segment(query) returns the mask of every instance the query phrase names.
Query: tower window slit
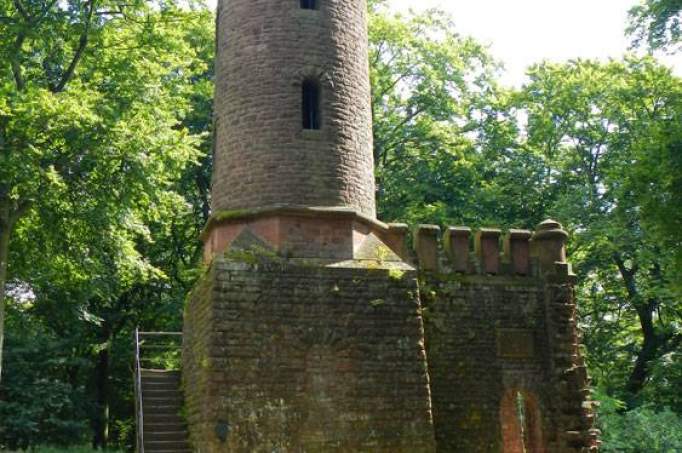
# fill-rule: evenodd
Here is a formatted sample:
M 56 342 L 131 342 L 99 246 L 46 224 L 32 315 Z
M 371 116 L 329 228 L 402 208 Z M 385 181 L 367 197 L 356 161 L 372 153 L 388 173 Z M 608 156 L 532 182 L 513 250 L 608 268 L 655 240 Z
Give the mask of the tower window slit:
M 303 82 L 302 92 L 303 129 L 313 130 L 320 129 L 320 89 L 318 84 L 315 81 L 307 80 Z
M 316 0 L 300 0 L 300 4 L 302 9 L 317 9 Z

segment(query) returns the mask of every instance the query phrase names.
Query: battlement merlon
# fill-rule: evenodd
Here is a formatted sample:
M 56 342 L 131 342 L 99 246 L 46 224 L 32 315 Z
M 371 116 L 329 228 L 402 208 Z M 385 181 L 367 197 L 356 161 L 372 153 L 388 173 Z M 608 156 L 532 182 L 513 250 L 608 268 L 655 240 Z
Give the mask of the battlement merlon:
M 512 229 L 505 232 L 499 229 L 483 228 L 476 230 L 464 226 L 448 227 L 441 234 L 441 228 L 436 225 L 420 225 L 415 228 L 413 240 L 415 262 L 420 270 L 430 272 L 490 275 L 488 276 L 505 275 L 534 277 L 555 275 L 564 278 L 572 278 L 571 266 L 566 260 L 566 245 L 569 235 L 557 221 L 547 220 L 538 225 L 535 231 Z

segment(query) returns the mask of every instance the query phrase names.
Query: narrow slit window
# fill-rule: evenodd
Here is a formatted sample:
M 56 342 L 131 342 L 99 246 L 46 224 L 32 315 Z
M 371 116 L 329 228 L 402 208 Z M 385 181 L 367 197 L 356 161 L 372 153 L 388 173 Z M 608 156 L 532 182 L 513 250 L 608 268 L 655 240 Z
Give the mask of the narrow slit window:
M 316 0 L 300 0 L 300 4 L 302 9 L 317 9 Z
M 320 129 L 320 89 L 318 83 L 308 80 L 303 83 L 302 91 L 303 117 L 303 129 L 312 130 Z

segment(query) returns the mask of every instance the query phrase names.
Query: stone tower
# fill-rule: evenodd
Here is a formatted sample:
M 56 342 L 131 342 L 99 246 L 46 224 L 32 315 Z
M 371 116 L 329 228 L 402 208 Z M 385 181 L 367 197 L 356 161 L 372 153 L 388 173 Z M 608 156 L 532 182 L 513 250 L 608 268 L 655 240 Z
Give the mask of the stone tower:
M 184 315 L 183 375 L 188 423 L 193 450 L 200 452 L 515 452 L 593 451 L 598 443 L 589 402 L 588 380 L 579 346 L 572 274 L 564 256 L 567 234 L 557 222 L 544 222 L 536 231 L 483 229 L 474 233 L 467 227 L 417 226 L 409 249 L 407 224 L 383 224 L 375 215 L 370 94 L 367 45 L 366 0 L 220 0 L 217 31 L 218 47 L 212 215 L 202 236 L 207 270 L 190 296 Z
M 369 218 L 375 216 L 371 113 L 367 47 L 366 4 L 364 0 L 345 1 L 337 0 L 220 0 L 218 30 L 216 113 L 216 153 L 213 189 L 213 210 L 218 211 L 257 209 L 279 206 L 302 207 L 352 208 Z
M 217 81 L 215 98 L 216 126 L 212 216 L 203 234 L 208 271 L 190 297 L 184 320 L 183 376 L 191 441 L 196 452 L 311 451 L 433 452 L 435 442 L 416 270 L 406 262 L 405 225 L 387 225 L 376 220 L 367 32 L 366 0 L 223 0 L 219 3 Z
M 204 233 L 206 259 L 224 251 L 247 229 L 279 254 L 294 258 L 344 259 L 367 258 L 382 244 L 394 243 L 396 231 L 376 221 L 367 31 L 367 5 L 365 0 L 220 0 L 217 28 L 217 79 L 215 101 L 215 153 L 212 198 L 213 216 Z

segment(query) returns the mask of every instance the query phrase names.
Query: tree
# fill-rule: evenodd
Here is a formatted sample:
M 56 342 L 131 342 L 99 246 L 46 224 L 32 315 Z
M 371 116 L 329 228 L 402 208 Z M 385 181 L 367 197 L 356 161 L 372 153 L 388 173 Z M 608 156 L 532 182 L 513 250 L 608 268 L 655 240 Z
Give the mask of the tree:
M 633 38 L 635 46 L 647 45 L 650 50 L 662 49 L 673 52 L 679 50 L 678 46 L 682 40 L 682 0 L 642 0 L 640 4 L 632 8 L 629 13 L 630 21 L 628 32 Z
M 186 201 L 179 194 L 186 174 L 192 174 L 203 143 L 186 113 L 193 103 L 205 102 L 210 55 L 213 50 L 212 16 L 207 10 L 183 11 L 167 2 L 154 5 L 143 2 L 91 2 L 11 2 L 1 24 L 0 52 L 10 64 L 0 67 L 3 77 L 0 86 L 0 244 L 0 317 L 4 317 L 6 281 L 20 282 L 36 295 L 34 314 L 49 313 L 56 331 L 69 331 L 82 322 L 92 327 L 82 331 L 98 355 L 96 392 L 102 414 L 106 414 L 111 344 L 132 322 L 153 316 L 145 299 L 153 299 L 158 304 L 167 299 L 169 280 L 183 278 L 185 286 L 191 284 L 192 256 L 197 256 L 196 222 Z M 180 257 L 169 251 L 150 256 L 155 240 L 184 241 L 189 227 L 194 240 L 185 243 Z M 95 445 L 106 445 L 106 415 L 96 429 Z M 172 260 L 185 259 L 182 267 Z M 151 298 L 155 290 L 164 295 Z M 183 291 L 173 281 L 172 289 Z M 0 338 L 5 334 L 0 322 Z
M 458 35 L 452 21 L 445 13 L 434 10 L 406 17 L 390 15 L 382 8 L 383 2 L 374 2 L 370 19 L 370 61 L 373 95 L 374 149 L 380 214 L 384 219 L 417 222 L 426 220 L 447 222 L 480 219 L 473 202 L 480 179 L 477 140 L 483 118 L 487 116 L 496 92 L 494 74 L 497 67 L 483 46 L 473 40 Z
M 63 238 L 69 219 L 59 218 L 59 209 L 70 203 L 79 206 L 80 212 L 72 212 L 78 219 L 96 215 L 99 228 L 108 226 L 106 220 L 130 221 L 129 203 L 155 201 L 149 194 L 158 193 L 169 173 L 177 172 L 196 156 L 193 138 L 177 125 L 177 107 L 167 108 L 180 99 L 173 82 L 185 77 L 180 48 L 171 39 L 156 43 L 155 22 L 149 19 L 155 7 L 142 2 L 82 1 L 57 2 L 45 1 L 25 3 L 15 0 L 4 3 L 0 49 L 4 62 L 0 101 L 0 288 L 0 313 L 4 313 L 4 289 L 6 285 L 12 234 L 17 225 L 31 213 L 40 224 L 49 219 L 56 239 Z M 173 21 L 172 10 L 164 4 L 160 13 Z M 166 87 L 158 84 L 166 76 Z M 0 342 L 3 333 L 0 314 Z
M 519 146 L 543 157 L 545 163 L 546 186 L 556 192 L 545 212 L 559 218 L 575 232 L 573 256 L 583 275 L 584 320 L 587 324 L 586 340 L 591 356 L 591 364 L 602 384 L 628 401 L 630 407 L 637 405 L 655 364 L 679 346 L 682 336 L 679 325 L 682 294 L 675 290 L 674 282 L 679 274 L 672 251 L 663 244 L 680 243 L 676 235 L 662 235 L 657 227 L 655 212 L 670 205 L 659 206 L 658 200 L 679 200 L 680 187 L 669 182 L 680 180 L 674 165 L 660 166 L 661 160 L 673 154 L 680 135 L 676 121 L 682 111 L 682 82 L 651 58 L 633 59 L 606 64 L 578 61 L 562 65 L 542 64 L 530 70 L 531 81 L 520 94 L 518 107 L 527 114 L 527 137 Z
M 591 368 L 604 389 L 635 407 L 645 400 L 679 404 L 674 389 L 677 382 L 656 377 L 675 369 L 674 357 L 681 340 L 680 243 L 679 235 L 682 192 L 680 165 L 680 80 L 650 58 L 632 59 L 604 64 L 582 60 L 561 65 L 541 64 L 529 70 L 531 82 L 519 91 L 503 91 L 494 85 L 494 64 L 477 43 L 458 37 L 448 17 L 434 11 L 420 16 L 387 16 L 379 3 L 374 6 L 370 30 L 376 163 L 381 215 L 388 220 L 449 224 L 453 223 L 532 227 L 543 218 L 556 217 L 574 232 L 571 255 L 581 273 L 584 324 Z M 659 384 L 656 400 L 646 386 L 655 379 Z

